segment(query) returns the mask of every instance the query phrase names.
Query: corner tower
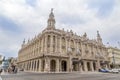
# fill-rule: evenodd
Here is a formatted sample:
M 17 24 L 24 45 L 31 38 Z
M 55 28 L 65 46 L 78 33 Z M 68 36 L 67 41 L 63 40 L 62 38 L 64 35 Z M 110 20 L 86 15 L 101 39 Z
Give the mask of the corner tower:
M 53 9 L 52 7 L 51 12 L 49 15 L 49 17 L 47 23 L 47 28 L 50 29 L 55 29 L 55 23 L 56 23 L 54 18 Z

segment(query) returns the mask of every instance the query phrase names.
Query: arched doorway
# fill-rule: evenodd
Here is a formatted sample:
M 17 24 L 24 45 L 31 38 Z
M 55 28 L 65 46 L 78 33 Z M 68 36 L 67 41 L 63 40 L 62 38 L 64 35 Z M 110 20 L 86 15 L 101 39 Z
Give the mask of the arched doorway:
M 27 71 L 29 68 L 29 61 L 27 64 Z
M 35 60 L 34 71 L 36 71 L 36 62 Z
M 61 67 L 62 71 L 67 71 L 67 62 L 66 61 L 62 61 L 61 63 Z
M 51 72 L 55 72 L 56 70 L 56 61 L 55 60 L 51 60 L 50 63 L 50 70 Z
M 39 59 L 37 62 L 37 71 L 39 71 Z
M 31 68 L 31 61 L 29 65 L 29 71 Z
M 32 71 L 34 67 L 33 68 L 34 65 L 34 61 L 32 61 Z
M 87 62 L 87 65 L 88 71 L 91 71 L 90 64 L 90 62 Z
M 96 64 L 97 63 L 93 62 L 93 67 L 96 72 Z

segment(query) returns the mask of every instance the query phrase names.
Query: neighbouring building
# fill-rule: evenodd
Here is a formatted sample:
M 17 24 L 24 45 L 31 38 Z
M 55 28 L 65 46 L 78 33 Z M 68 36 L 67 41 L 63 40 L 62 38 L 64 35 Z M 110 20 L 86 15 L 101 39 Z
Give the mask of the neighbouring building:
M 120 68 L 120 49 L 116 47 L 108 47 L 108 52 L 109 54 L 108 59 L 110 62 L 110 68 Z
M 46 72 L 63 72 L 82 71 L 97 71 L 99 68 L 108 67 L 109 65 L 107 48 L 105 46 L 102 42 L 102 39 L 98 31 L 97 32 L 97 38 L 92 40 L 88 38 L 86 33 L 85 32 L 83 36 L 76 35 L 72 30 L 68 31 L 60 30 L 61 29 L 56 29 L 55 24 L 56 22 L 54 17 L 53 10 L 51 10 L 51 12 L 49 15 L 49 17 L 47 23 L 47 27 L 39 34 L 32 39 L 27 41 L 27 42 L 24 40 L 20 50 L 19 49 L 18 58 L 18 64 L 19 68 L 22 68 L 27 71 Z

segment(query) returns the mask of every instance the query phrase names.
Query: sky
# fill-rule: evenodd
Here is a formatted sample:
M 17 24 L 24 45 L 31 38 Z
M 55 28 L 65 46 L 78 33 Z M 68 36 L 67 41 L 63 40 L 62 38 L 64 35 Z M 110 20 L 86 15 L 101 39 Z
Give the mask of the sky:
M 81 36 L 86 32 L 88 37 L 91 39 L 96 39 L 97 30 L 99 31 L 102 38 L 103 42 L 106 46 L 111 46 L 120 48 L 120 45 L 117 43 L 120 42 L 120 0 L 0 0 L 0 54 L 7 57 L 17 57 L 19 49 L 21 48 L 21 45 L 24 39 L 24 37 L 26 41 L 35 37 L 34 36 L 39 34 L 43 30 L 47 27 L 47 22 L 48 16 L 50 12 L 51 8 L 53 8 L 56 22 L 56 28 L 59 29 L 69 30 L 73 30 L 73 32 Z M 110 42 L 109 43 L 109 44 L 106 43 Z

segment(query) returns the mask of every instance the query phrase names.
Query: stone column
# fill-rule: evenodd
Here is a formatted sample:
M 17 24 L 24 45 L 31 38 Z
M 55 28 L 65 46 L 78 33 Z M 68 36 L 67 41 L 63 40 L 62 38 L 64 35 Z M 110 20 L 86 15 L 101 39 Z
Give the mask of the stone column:
M 94 71 L 93 64 L 92 60 L 90 63 L 91 69 L 91 71 Z
M 100 63 L 99 59 L 98 61 L 97 59 L 97 71 L 101 68 Z
M 56 72 L 59 72 L 59 59 L 57 59 L 56 64 Z
M 50 58 L 48 58 L 48 72 L 50 72 Z
M 39 59 L 39 72 L 41 72 L 41 59 Z
M 27 70 L 27 65 L 25 61 L 25 70 Z
M 72 72 L 73 68 L 72 62 L 71 58 L 72 60 L 72 56 L 70 54 L 69 56 L 69 69 L 68 67 L 69 70 L 68 71 Z
M 83 61 L 84 66 L 84 70 L 87 71 L 88 71 L 87 64 L 87 62 L 85 61 Z
M 47 56 L 45 59 L 45 65 L 44 72 L 49 72 L 50 68 L 50 66 L 49 61 L 51 60 L 48 60 Z

